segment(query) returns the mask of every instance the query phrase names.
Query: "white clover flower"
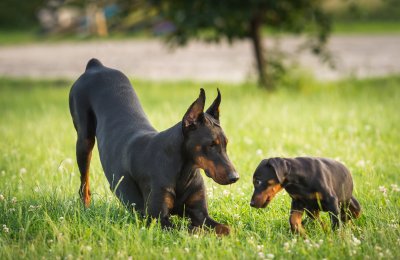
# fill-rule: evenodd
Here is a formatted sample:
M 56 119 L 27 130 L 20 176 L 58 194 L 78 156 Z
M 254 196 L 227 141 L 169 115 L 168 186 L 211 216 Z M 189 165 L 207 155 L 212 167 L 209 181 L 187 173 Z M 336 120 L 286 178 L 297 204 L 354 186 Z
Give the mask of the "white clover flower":
M 264 253 L 262 252 L 258 252 L 258 254 L 257 254 L 259 258 L 264 259 L 265 257 Z
M 5 198 L 3 194 L 0 194 L 0 201 L 3 201 Z
M 355 164 L 359 167 L 364 168 L 366 166 L 366 162 L 364 160 L 360 160 Z
M 68 157 L 69 158 L 66 158 L 63 162 L 67 164 L 73 164 L 73 159 L 72 159 Z
M 355 246 L 359 246 L 361 243 L 361 241 L 354 236 L 352 238 L 352 244 Z
M 87 246 L 86 245 L 85 250 L 90 252 L 92 249 L 92 247 L 91 246 Z
M 263 153 L 264 152 L 260 149 L 257 149 L 256 151 L 256 155 L 257 155 L 261 156 Z
M 62 221 L 64 220 L 64 217 L 60 217 L 59 220 Z
M 384 195 L 382 196 L 387 196 L 387 191 L 386 187 L 382 185 L 383 186 L 379 186 L 379 191 Z
M 264 245 L 257 245 L 257 251 L 262 251 L 264 247 Z
M 3 232 L 8 233 L 9 233 L 9 229 L 4 223 L 2 227 L 3 227 Z
M 266 255 L 266 258 L 269 259 L 273 259 L 275 257 L 274 254 L 269 253 L 269 254 Z
M 190 249 L 189 251 L 189 248 L 185 247 L 184 250 L 186 253 L 189 253 Z
M 25 168 L 21 168 L 19 171 L 20 174 L 22 175 L 27 173 L 27 169 Z
M 169 248 L 167 247 L 164 248 L 164 253 L 169 253 Z
M 285 242 L 283 245 L 284 249 L 287 250 L 291 247 L 290 246 L 289 242 Z
M 393 191 L 398 192 L 400 191 L 400 186 L 399 188 L 397 184 L 391 184 L 391 187 Z
M 224 197 L 225 196 L 229 196 L 230 192 L 231 191 L 225 190 L 223 192 Z
M 11 203 L 15 204 L 17 202 L 17 198 L 15 197 L 14 196 L 11 200 Z

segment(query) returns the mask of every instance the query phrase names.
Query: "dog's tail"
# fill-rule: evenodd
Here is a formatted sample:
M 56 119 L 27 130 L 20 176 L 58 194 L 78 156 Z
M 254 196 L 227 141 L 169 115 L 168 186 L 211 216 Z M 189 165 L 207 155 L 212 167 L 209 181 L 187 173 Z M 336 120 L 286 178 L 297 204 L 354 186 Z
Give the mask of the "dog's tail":
M 361 214 L 361 207 L 359 203 L 353 195 L 350 200 L 349 207 L 349 208 L 352 218 L 358 218 Z
M 92 68 L 98 67 L 99 66 L 103 66 L 103 65 L 98 59 L 94 58 L 93 58 L 89 60 L 86 67 L 86 70 L 88 70 Z

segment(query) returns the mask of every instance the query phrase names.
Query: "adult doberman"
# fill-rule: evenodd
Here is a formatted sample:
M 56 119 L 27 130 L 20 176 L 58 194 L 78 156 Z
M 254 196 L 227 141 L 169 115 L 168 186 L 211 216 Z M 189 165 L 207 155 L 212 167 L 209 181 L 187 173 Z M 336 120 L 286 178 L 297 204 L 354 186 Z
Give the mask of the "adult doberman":
M 81 177 L 80 195 L 86 208 L 90 205 L 89 171 L 91 154 L 96 138 L 102 166 L 111 188 L 123 204 L 153 218 L 159 218 L 162 227 L 173 227 L 168 217 L 173 214 L 190 216 L 192 227 L 204 226 L 215 229 L 216 233 L 222 235 L 229 234 L 229 227 L 214 220 L 208 215 L 205 186 L 199 169 L 203 169 L 208 177 L 221 185 L 233 184 L 240 178 L 226 153 L 227 139 L 219 123 L 219 108 L 221 100 L 220 92 L 208 110 L 204 113 L 205 93 L 202 88 L 199 96 L 189 108 L 180 122 L 165 131 L 159 132 L 155 130 L 146 117 L 138 98 L 127 77 L 120 71 L 106 67 L 98 59 L 91 59 L 88 63 L 85 71 L 71 88 L 69 100 L 70 110 L 75 128 L 77 132 L 76 155 Z

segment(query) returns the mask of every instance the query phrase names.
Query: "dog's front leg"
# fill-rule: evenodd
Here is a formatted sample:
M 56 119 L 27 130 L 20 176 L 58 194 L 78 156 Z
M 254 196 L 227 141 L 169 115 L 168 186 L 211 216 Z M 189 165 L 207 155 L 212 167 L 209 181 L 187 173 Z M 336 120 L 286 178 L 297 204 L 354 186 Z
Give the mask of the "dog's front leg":
M 191 224 L 194 228 L 199 227 L 204 225 L 205 226 L 214 229 L 217 235 L 229 235 L 230 231 L 229 227 L 223 224 L 219 223 L 210 217 L 208 213 L 206 197 L 204 187 L 191 194 L 188 198 L 185 203 L 186 212 L 187 212 L 191 220 Z
M 299 203 L 293 200 L 292 203 L 290 213 L 289 221 L 292 233 L 299 234 L 305 237 L 306 233 L 302 225 L 302 218 L 304 211 L 303 207 L 299 205 Z
M 165 189 L 161 188 L 153 188 L 148 197 L 147 209 L 147 213 L 150 217 L 155 219 L 159 219 L 160 223 L 163 228 L 173 228 L 173 225 L 169 219 L 170 215 L 170 211 L 172 210 L 174 203 L 174 195 L 169 192 Z

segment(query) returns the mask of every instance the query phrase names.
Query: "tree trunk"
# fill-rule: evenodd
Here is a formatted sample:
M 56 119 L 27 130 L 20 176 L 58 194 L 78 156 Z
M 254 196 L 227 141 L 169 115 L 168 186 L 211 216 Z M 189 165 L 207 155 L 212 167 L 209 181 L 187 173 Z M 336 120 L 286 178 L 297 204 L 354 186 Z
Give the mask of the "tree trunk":
M 250 22 L 250 36 L 253 46 L 254 54 L 256 59 L 258 74 L 259 85 L 268 89 L 271 89 L 271 87 L 267 82 L 266 69 L 266 65 L 265 67 L 266 61 L 264 55 L 264 51 L 261 34 L 262 18 L 260 13 L 254 15 L 254 16 Z

